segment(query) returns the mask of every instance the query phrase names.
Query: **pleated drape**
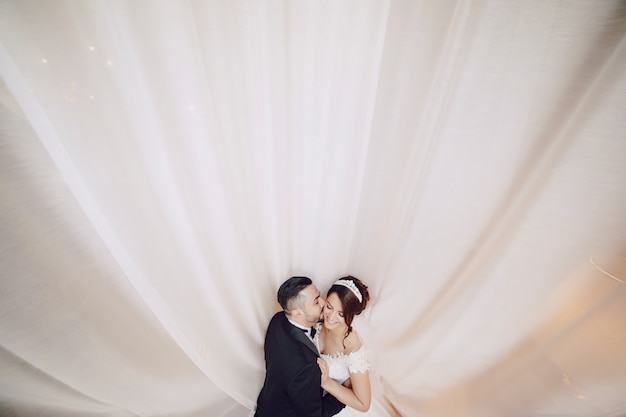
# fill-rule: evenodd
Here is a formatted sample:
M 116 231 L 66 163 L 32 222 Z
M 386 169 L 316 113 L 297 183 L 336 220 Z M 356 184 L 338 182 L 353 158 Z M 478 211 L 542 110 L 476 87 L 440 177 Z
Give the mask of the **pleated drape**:
M 370 353 L 374 397 L 386 407 L 386 416 L 616 416 L 626 413 L 626 157 L 626 5 L 619 1 L 259 1 L 147 1 L 0 1 L 0 414 L 10 416 L 250 416 L 264 377 L 263 340 L 268 319 L 278 308 L 274 297 L 281 282 L 292 275 L 309 275 L 323 292 L 341 275 L 354 274 L 370 286 L 373 301 L 355 323 Z

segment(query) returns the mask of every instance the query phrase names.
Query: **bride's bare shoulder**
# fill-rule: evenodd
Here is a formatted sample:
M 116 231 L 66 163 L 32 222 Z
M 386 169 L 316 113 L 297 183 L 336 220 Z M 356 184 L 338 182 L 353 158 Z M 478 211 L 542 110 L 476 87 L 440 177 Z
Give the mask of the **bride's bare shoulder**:
M 362 346 L 362 342 L 357 332 L 353 330 L 348 336 L 345 340 L 345 342 L 346 350 L 350 353 L 358 351 Z

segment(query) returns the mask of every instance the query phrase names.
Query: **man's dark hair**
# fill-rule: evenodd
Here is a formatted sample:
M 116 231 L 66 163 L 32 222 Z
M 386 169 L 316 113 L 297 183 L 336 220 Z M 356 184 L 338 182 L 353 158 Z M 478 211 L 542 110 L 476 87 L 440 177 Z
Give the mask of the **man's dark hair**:
M 312 280 L 310 278 L 302 276 L 294 276 L 285 281 L 278 289 L 277 298 L 279 303 L 285 312 L 289 314 L 295 308 L 302 308 L 303 306 L 297 303 L 299 294 L 302 290 L 312 284 Z

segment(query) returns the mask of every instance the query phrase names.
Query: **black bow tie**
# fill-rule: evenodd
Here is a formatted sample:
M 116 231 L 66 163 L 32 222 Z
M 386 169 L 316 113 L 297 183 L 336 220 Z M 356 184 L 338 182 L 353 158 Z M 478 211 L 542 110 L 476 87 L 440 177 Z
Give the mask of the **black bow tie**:
M 304 332 L 309 334 L 312 339 L 315 335 L 317 331 L 315 327 L 311 327 L 310 329 L 300 329 Z

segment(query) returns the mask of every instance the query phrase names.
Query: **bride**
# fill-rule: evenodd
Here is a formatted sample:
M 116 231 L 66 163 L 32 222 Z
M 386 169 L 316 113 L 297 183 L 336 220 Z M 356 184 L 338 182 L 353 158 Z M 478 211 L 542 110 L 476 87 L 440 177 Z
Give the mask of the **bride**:
M 313 339 L 321 355 L 317 362 L 322 372 L 321 387 L 347 406 L 336 416 L 364 415 L 361 413 L 368 411 L 372 402 L 369 372 L 369 363 L 365 348 L 357 332 L 352 329 L 352 323 L 354 316 L 360 314 L 365 308 L 370 298 L 367 286 L 357 278 L 348 275 L 336 281 L 328 291 L 322 315 L 323 323 L 317 323 L 317 331 Z

